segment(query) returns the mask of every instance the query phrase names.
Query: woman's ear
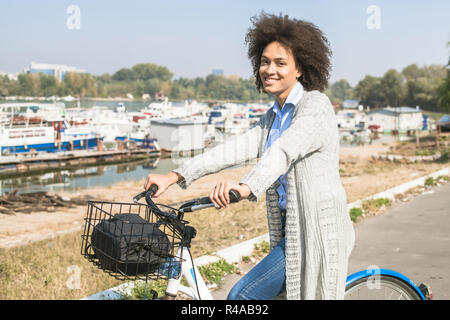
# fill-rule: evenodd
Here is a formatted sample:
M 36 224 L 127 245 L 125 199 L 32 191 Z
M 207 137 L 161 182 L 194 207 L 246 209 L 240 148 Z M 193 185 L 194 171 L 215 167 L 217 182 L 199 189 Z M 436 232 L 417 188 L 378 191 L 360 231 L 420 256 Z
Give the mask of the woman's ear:
M 296 79 L 299 80 L 299 79 L 302 75 L 302 73 L 301 68 L 297 66 L 296 69 L 297 73 L 296 75 Z

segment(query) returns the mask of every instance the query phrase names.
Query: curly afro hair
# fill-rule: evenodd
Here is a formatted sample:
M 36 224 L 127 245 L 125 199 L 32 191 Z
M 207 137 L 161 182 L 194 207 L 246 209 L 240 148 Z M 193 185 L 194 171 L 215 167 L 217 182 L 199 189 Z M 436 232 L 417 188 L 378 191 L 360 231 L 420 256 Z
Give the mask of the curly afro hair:
M 261 79 L 259 75 L 260 61 L 262 53 L 265 47 L 272 42 L 277 41 L 292 52 L 296 65 L 303 74 L 298 80 L 307 91 L 315 90 L 324 91 L 327 87 L 331 67 L 330 58 L 332 54 L 329 43 L 323 32 L 313 24 L 302 20 L 291 19 L 287 16 L 268 14 L 262 12 L 259 17 L 254 15 L 250 20 L 253 24 L 253 28 L 250 28 L 245 38 L 245 42 L 248 46 L 248 56 L 251 61 L 254 75 L 256 79 L 256 85 L 259 92 L 264 91 Z

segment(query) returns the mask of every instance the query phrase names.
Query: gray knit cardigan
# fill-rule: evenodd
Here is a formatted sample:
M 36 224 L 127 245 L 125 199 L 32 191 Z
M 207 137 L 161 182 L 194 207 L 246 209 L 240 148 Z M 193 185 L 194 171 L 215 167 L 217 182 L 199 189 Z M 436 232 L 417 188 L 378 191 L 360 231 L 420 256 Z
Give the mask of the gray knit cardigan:
M 173 171 L 179 173 L 183 178 L 178 183 L 182 188 L 186 188 L 195 180 L 207 174 L 217 172 L 225 168 L 254 159 L 258 159 L 257 164 L 239 181 L 249 186 L 252 193 L 248 200 L 257 201 L 266 191 L 266 205 L 271 249 L 282 239 L 281 214 L 278 206 L 277 179 L 286 172 L 287 179 L 286 234 L 286 299 L 343 299 L 347 273 L 348 259 L 354 244 L 354 231 L 347 209 L 347 201 L 345 191 L 341 184 L 339 172 L 339 138 L 334 110 L 327 96 L 319 91 L 313 90 L 304 92 L 294 111 L 290 126 L 268 149 L 264 151 L 268 136 L 275 114 L 271 109 L 248 131 L 189 160 Z

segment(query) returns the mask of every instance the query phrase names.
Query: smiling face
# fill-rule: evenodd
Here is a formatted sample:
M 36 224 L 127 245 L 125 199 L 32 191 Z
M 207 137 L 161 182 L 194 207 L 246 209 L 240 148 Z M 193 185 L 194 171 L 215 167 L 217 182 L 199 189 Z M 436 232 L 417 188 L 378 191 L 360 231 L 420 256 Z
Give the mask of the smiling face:
M 267 45 L 264 49 L 261 56 L 261 62 L 259 70 L 259 74 L 265 92 L 270 93 L 275 95 L 281 108 L 289 93 L 298 80 L 302 73 L 298 70 L 291 50 L 286 48 L 278 42 L 274 41 Z

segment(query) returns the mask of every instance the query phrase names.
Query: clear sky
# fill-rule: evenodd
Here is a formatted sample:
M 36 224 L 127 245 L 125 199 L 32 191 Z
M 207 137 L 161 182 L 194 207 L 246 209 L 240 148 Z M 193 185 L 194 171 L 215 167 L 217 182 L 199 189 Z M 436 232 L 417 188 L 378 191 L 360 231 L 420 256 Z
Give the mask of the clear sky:
M 449 51 L 446 45 L 450 38 L 450 0 L 444 0 L 338 0 L 298 0 L 294 1 L 238 0 L 141 0 L 114 1 L 92 0 L 41 0 L 37 1 L 13 0 L 0 0 L 0 72 L 20 72 L 32 62 L 64 64 L 83 69 L 92 74 L 113 73 L 123 67 L 131 67 L 137 63 L 154 63 L 166 66 L 174 73 L 174 77 L 204 77 L 214 69 L 223 69 L 226 75 L 235 74 L 247 79 L 252 74 L 244 42 L 245 34 L 251 25 L 250 17 L 263 11 L 277 14 L 281 13 L 316 24 L 328 36 L 333 52 L 331 82 L 345 78 L 354 86 L 366 75 L 381 76 L 390 68 L 400 70 L 413 62 L 420 66 L 432 64 L 447 64 Z M 70 5 L 76 5 L 80 10 L 80 29 L 69 29 L 67 23 L 74 15 L 66 12 Z M 379 11 L 366 11 L 370 5 L 376 5 Z

